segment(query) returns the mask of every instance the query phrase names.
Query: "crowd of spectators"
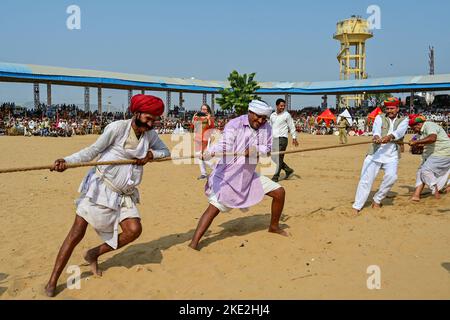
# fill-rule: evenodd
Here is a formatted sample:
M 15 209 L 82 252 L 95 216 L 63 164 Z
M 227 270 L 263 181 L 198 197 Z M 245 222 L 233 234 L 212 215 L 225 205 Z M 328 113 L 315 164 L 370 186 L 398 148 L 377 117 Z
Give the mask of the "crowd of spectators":
M 75 105 L 59 105 L 48 107 L 42 104 L 36 109 L 28 109 L 20 107 L 13 103 L 2 103 L 0 107 L 0 135 L 13 135 L 55 137 L 69 137 L 75 135 L 100 134 L 109 123 L 117 120 L 130 118 L 132 114 L 120 112 L 86 112 Z M 332 120 L 328 125 L 322 121 L 318 121 L 318 117 L 324 110 L 319 107 L 315 108 L 311 107 L 298 110 L 290 111 L 298 132 L 321 135 L 336 133 L 336 124 Z M 155 130 L 161 134 L 184 133 L 193 131 L 192 119 L 196 111 L 186 111 L 180 112 L 176 109 L 171 111 L 167 117 L 162 117 L 161 121 L 155 124 Z M 350 108 L 349 111 L 352 117 L 352 125 L 348 130 L 351 135 L 370 135 L 372 122 L 367 117 L 372 108 Z M 436 122 L 450 133 L 450 110 L 447 112 L 438 112 L 426 111 L 422 113 L 428 120 Z M 222 130 L 228 121 L 237 115 L 219 110 L 214 113 L 215 128 Z M 337 117 L 340 112 L 335 109 L 329 109 Z M 407 110 L 402 110 L 400 115 L 407 115 Z

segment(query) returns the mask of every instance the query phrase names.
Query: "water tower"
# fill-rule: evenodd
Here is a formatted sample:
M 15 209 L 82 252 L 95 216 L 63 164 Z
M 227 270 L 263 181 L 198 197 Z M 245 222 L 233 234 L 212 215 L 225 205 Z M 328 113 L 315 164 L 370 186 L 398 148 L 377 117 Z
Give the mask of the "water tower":
M 369 29 L 369 25 L 368 21 L 358 16 L 353 16 L 350 18 L 337 23 L 337 32 L 335 33 L 333 38 L 340 42 L 340 51 L 337 57 L 340 67 L 340 80 L 363 79 L 367 79 L 366 66 L 366 48 L 365 41 L 373 37 L 373 33 Z M 361 95 L 355 95 L 353 96 L 342 96 L 338 98 L 339 107 L 360 106 L 364 97 Z

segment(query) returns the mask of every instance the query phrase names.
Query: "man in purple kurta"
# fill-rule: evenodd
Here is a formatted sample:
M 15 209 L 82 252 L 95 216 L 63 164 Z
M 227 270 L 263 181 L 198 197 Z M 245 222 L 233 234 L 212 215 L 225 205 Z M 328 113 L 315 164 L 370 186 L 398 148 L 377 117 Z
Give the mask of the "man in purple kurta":
M 285 190 L 279 184 L 264 176 L 260 176 L 256 171 L 259 156 L 269 156 L 271 152 L 272 140 L 272 130 L 267 121 L 273 109 L 264 102 L 255 100 L 249 104 L 249 113 L 232 120 L 226 125 L 221 139 L 217 144 L 209 148 L 203 158 L 210 158 L 222 154 L 218 163 L 209 177 L 205 189 L 209 202 L 209 206 L 202 216 L 189 246 L 196 249 L 200 240 L 216 216 L 221 212 L 227 212 L 233 209 L 245 209 L 257 204 L 267 195 L 273 198 L 271 222 L 269 232 L 276 233 L 287 236 L 286 232 L 280 228 L 279 221 L 283 210 L 285 198 Z

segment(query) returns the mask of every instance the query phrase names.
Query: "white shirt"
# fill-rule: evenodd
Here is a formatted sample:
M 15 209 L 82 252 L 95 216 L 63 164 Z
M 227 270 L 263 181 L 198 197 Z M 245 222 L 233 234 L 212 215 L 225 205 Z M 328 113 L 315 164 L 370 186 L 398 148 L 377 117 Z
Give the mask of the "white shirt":
M 64 158 L 67 163 L 88 162 L 93 160 L 99 155 L 98 161 L 132 160 L 136 158 L 141 159 L 145 157 L 150 149 L 155 159 L 171 156 L 169 150 L 160 139 L 155 131 L 151 130 L 146 132 L 141 136 L 135 149 L 125 149 L 126 142 L 130 134 L 132 120 L 121 120 L 111 123 L 106 127 L 104 132 L 94 144 L 68 157 Z M 105 178 L 113 184 L 115 188 L 125 193 L 132 191 L 134 192 L 133 200 L 137 203 L 139 202 L 139 194 L 136 188 L 140 183 L 143 175 L 143 166 L 131 165 L 122 165 L 118 166 L 98 166 L 98 168 Z M 119 209 L 123 196 L 107 187 L 103 181 L 95 174 L 95 167 L 87 173 L 80 186 L 79 192 L 91 199 L 91 202 L 113 209 Z
M 394 143 L 389 143 L 387 144 L 382 144 L 379 148 L 374 155 L 370 156 L 373 161 L 381 163 L 388 163 L 398 161 L 398 155 L 397 148 L 400 148 Z M 391 134 L 395 137 L 395 140 L 398 140 L 404 137 L 407 131 L 408 127 L 408 120 L 407 118 L 402 121 L 397 128 L 397 130 L 394 130 L 394 124 L 397 118 L 393 119 L 387 118 L 390 122 L 390 126 L 389 128 L 388 135 Z M 373 137 L 377 136 L 382 138 L 382 120 L 381 116 L 377 116 L 374 121 L 373 128 Z
M 292 118 L 289 112 L 285 111 L 279 114 L 275 112 L 271 114 L 269 122 L 272 127 L 272 132 L 273 138 L 278 138 L 283 137 L 288 138 L 289 131 L 291 134 L 293 139 L 297 139 L 297 135 L 295 126 Z

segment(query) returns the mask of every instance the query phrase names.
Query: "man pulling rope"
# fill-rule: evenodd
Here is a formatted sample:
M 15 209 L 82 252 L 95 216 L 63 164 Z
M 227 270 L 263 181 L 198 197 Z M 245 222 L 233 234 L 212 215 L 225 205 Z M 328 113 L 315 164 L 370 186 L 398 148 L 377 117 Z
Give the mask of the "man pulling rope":
M 113 122 L 106 127 L 104 132 L 93 145 L 63 159 L 56 160 L 51 170 L 62 172 L 66 170 L 67 164 L 91 161 L 99 155 L 99 161 L 117 161 L 138 159 L 135 164 L 119 165 L 103 165 L 92 168 L 87 174 L 81 183 L 79 191 L 81 195 L 76 202 L 77 206 L 75 221 L 58 254 L 52 274 L 45 288 L 47 296 L 53 297 L 55 293 L 57 282 L 74 249 L 83 238 L 88 225 L 92 225 L 104 242 L 103 244 L 87 251 L 84 256 L 85 260 L 89 263 L 94 274 L 101 275 L 98 266 L 98 259 L 101 255 L 129 244 L 138 238 L 142 231 L 139 212 L 136 206 L 139 201 L 139 193 L 136 187 L 141 183 L 143 172 L 143 165 L 156 159 L 168 157 L 171 153 L 153 129 L 153 124 L 164 111 L 164 103 L 157 97 L 146 95 L 136 95 L 131 100 L 130 111 L 134 114 L 132 119 Z M 118 234 L 119 224 L 123 232 Z

